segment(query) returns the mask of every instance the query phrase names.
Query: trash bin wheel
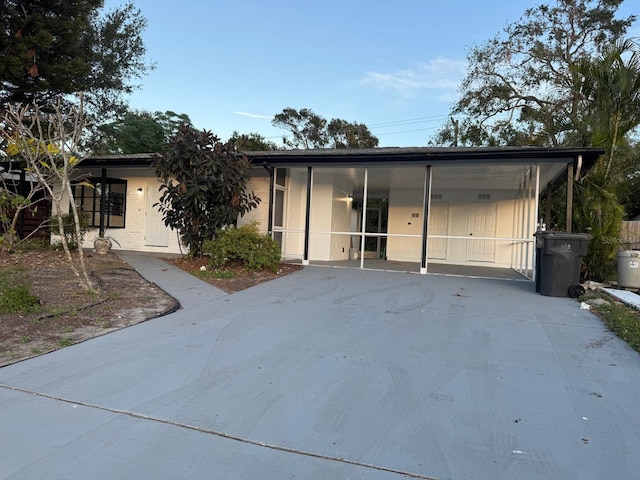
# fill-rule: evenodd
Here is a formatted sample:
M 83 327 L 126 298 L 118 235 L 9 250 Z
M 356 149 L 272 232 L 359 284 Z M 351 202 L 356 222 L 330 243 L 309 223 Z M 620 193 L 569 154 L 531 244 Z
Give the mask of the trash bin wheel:
M 568 296 L 571 298 L 577 298 L 581 296 L 581 295 L 585 293 L 585 288 L 581 286 L 583 285 L 576 284 L 575 285 L 571 285 L 568 290 Z

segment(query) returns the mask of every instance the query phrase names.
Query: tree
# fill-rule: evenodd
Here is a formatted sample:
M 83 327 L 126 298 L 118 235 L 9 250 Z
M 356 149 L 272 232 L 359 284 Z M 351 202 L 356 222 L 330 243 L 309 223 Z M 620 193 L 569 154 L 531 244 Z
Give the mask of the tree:
M 171 111 L 150 113 L 145 111 L 127 111 L 124 115 L 114 121 L 97 126 L 90 142 L 90 147 L 94 154 L 124 154 L 147 153 L 160 153 L 182 124 L 192 125 L 187 114 L 177 114 Z
M 461 84 L 461 96 L 452 109 L 453 119 L 439 133 L 432 143 L 459 145 L 561 145 L 586 146 L 591 145 L 591 135 L 582 97 L 579 93 L 581 79 L 576 67 L 595 58 L 607 46 L 622 38 L 636 16 L 618 19 L 614 16 L 622 0 L 557 0 L 555 7 L 542 5 L 527 10 L 519 21 L 506 27 L 501 35 L 497 35 L 482 45 L 473 47 L 468 56 L 469 65 L 466 77 Z
M 472 145 L 603 146 L 608 153 L 575 184 L 573 227 L 574 231 L 591 231 L 594 236 L 584 263 L 586 271 L 593 280 L 604 280 L 611 271 L 615 257 L 621 221 L 623 212 L 618 198 L 626 160 L 619 148 L 628 142 L 626 135 L 639 124 L 632 77 L 637 74 L 633 51 L 629 65 L 623 61 L 632 43 L 622 40 L 628 27 L 635 21 L 635 16 L 619 19 L 615 15 L 622 0 L 557 0 L 554 6 L 542 5 L 527 10 L 519 21 L 506 27 L 502 33 L 470 51 L 467 75 L 461 85 L 461 98 L 454 105 L 450 122 L 440 131 L 433 143 L 455 145 Z
M 51 111 L 45 111 L 37 105 L 29 105 L 21 108 L 10 104 L 3 120 L 5 127 L 4 133 L 8 136 L 8 155 L 20 158 L 28 175 L 34 177 L 46 191 L 54 206 L 55 219 L 61 242 L 71 268 L 85 290 L 95 290 L 87 271 L 81 246 L 77 250 L 76 256 L 72 255 L 65 230 L 67 228 L 66 215 L 68 205 L 72 215 L 76 239 L 82 238 L 82 223 L 73 195 L 72 174 L 82 159 L 77 154 L 81 148 L 85 118 L 81 96 L 77 109 L 67 110 L 60 98 Z
M 257 206 L 261 199 L 245 189 L 249 179 L 249 161 L 245 155 L 236 153 L 232 142 L 223 143 L 209 131 L 197 131 L 191 127 L 184 125 L 172 139 L 166 151 L 158 160 L 156 164 L 157 175 L 163 183 L 160 188 L 162 193 L 158 207 L 163 216 L 164 224 L 171 228 L 178 231 L 182 241 L 189 249 L 189 256 L 201 256 L 203 242 L 214 238 L 218 230 L 226 226 L 235 224 L 238 218 Z
M 339 119 L 333 119 L 329 122 L 309 109 L 296 110 L 291 108 L 285 108 L 282 112 L 276 115 L 271 123 L 275 126 L 287 130 L 292 134 L 290 138 L 284 136 L 283 141 L 285 147 L 296 149 L 347 148 L 372 148 L 378 146 L 378 140 L 368 129 L 365 124 L 352 123 Z
M 254 132 L 247 134 L 240 134 L 235 130 L 228 141 L 233 144 L 235 149 L 237 152 L 256 151 L 266 151 L 277 150 L 277 145 L 273 142 L 269 141 L 263 136 Z
M 285 108 L 281 113 L 276 114 L 272 122 L 275 127 L 282 128 L 289 131 L 292 136 L 291 138 L 283 137 L 283 142 L 286 147 L 294 149 L 312 149 L 325 148 L 328 142 L 326 131 L 326 120 L 313 112 L 311 109 L 302 109 L 298 111 L 292 108 Z
M 605 172 L 605 179 L 609 176 L 614 165 L 619 144 L 626 143 L 626 136 L 640 124 L 640 44 L 627 38 L 607 47 L 595 61 L 585 61 L 578 68 L 582 81 L 581 93 L 589 106 L 587 120 L 592 136 L 590 142 L 594 145 L 608 149 Z
M 580 76 L 582 100 L 586 107 L 585 121 L 591 134 L 591 143 L 595 146 L 604 147 L 607 152 L 576 187 L 576 203 L 578 207 L 574 217 L 574 223 L 579 231 L 590 230 L 594 237 L 589 247 L 589 253 L 584 262 L 586 272 L 595 280 L 603 281 L 613 272 L 617 254 L 617 243 L 610 240 L 619 238 L 624 209 L 620 202 L 629 199 L 629 187 L 633 188 L 638 171 L 637 157 L 633 155 L 627 137 L 640 123 L 640 46 L 632 40 L 622 40 L 605 48 L 599 57 L 591 61 L 584 61 L 577 70 Z
M 333 148 L 339 149 L 346 148 L 373 148 L 378 146 L 379 141 L 377 137 L 373 136 L 366 125 L 357 123 L 350 123 L 344 120 L 334 119 L 329 122 L 327 129 L 328 136 L 333 140 Z
M 93 112 L 101 118 L 125 109 L 122 94 L 130 93 L 134 88 L 130 80 L 141 77 L 153 66 L 144 62 L 145 49 L 141 34 L 146 26 L 146 20 L 132 2 L 108 12 L 100 12 L 105 0 L 73 0 L 63 1 L 37 0 L 24 1 L 14 0 L 1 0 L 0 6 L 0 108 L 8 103 L 37 104 L 42 109 L 56 104 L 58 98 L 63 95 L 85 92 L 85 102 L 91 105 Z

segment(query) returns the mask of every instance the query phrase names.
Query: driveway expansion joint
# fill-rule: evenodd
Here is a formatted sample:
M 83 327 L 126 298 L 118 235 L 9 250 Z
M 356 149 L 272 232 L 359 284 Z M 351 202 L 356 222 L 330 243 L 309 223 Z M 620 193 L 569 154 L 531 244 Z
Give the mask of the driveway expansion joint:
M 257 441 L 229 434 L 215 430 L 155 417 L 131 411 L 107 407 L 82 401 L 77 401 L 15 386 L 0 383 L 0 389 L 8 390 L 51 400 L 71 405 L 94 409 L 119 415 L 124 415 L 136 419 L 150 421 L 211 435 L 249 445 L 297 455 L 346 464 L 368 469 L 391 473 L 409 478 L 414 478 L 422 480 L 438 480 L 437 478 L 425 475 L 367 463 L 335 456 L 325 455 Z

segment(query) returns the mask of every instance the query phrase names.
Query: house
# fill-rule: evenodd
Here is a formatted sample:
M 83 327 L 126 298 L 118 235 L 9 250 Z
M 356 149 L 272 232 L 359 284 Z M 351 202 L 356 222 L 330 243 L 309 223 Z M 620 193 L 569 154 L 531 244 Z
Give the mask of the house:
M 396 268 L 425 274 L 435 268 L 482 267 L 533 278 L 534 252 L 534 234 L 547 213 L 540 210 L 539 194 L 555 182 L 567 182 L 567 210 L 571 212 L 572 184 L 604 152 L 600 149 L 519 147 L 493 148 L 447 148 L 417 147 L 331 150 L 298 150 L 246 152 L 254 167 L 249 187 L 263 200 L 261 204 L 239 220 L 239 225 L 255 220 L 281 244 L 283 259 L 309 264 L 349 265 L 361 268 Z M 99 188 L 79 187 L 77 200 L 85 212 L 90 212 L 93 226 L 100 227 L 100 220 L 123 249 L 173 253 L 181 252 L 178 237 L 163 225 L 155 204 L 159 198 L 159 183 L 151 166 L 153 155 L 123 155 L 87 158 L 80 171 Z M 102 192 L 106 192 L 102 216 L 100 210 Z

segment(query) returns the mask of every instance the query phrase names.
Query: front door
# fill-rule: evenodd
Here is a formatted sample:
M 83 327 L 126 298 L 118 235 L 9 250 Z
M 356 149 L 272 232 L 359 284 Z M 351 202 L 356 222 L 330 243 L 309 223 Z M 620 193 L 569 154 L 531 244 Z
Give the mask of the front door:
M 472 261 L 491 262 L 495 262 L 495 240 L 491 239 L 495 237 L 496 223 L 496 216 L 497 208 L 495 203 L 476 203 L 471 205 L 468 248 L 468 260 Z M 472 237 L 479 237 L 477 240 Z
M 159 190 L 160 182 L 148 182 L 146 188 L 146 201 L 145 224 L 145 237 L 144 244 L 147 246 L 152 246 L 167 247 L 169 244 L 169 229 L 165 227 L 164 223 L 162 219 L 162 214 L 159 212 L 158 207 L 153 205 L 159 201 L 161 194 Z

